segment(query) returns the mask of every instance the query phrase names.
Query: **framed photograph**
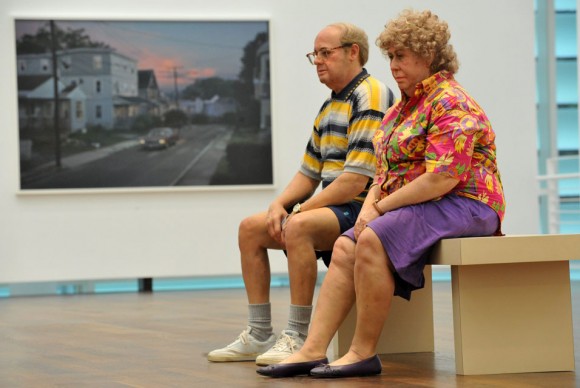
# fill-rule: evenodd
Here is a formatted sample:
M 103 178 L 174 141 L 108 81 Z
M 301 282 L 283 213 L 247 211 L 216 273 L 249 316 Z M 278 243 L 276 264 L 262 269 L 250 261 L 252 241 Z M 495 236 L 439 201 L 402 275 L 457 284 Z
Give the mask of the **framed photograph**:
M 20 153 L 20 192 L 43 190 L 82 189 L 207 187 L 241 185 L 273 185 L 269 47 L 269 24 L 268 20 L 195 21 L 48 20 L 15 19 Z

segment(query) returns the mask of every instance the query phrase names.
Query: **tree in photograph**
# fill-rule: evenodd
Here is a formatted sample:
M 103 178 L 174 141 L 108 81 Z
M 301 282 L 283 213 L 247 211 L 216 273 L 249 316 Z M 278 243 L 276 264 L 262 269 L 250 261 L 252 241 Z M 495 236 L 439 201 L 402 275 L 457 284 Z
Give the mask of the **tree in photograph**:
M 73 29 L 69 27 L 65 30 L 59 27 L 57 23 L 54 23 L 55 49 L 59 50 L 79 48 L 111 48 L 106 43 L 94 41 L 87 35 L 84 28 Z M 52 38 L 50 26 L 50 22 L 47 23 L 41 27 L 33 34 L 26 34 L 16 40 L 16 49 L 18 55 L 27 54 L 37 54 L 50 52 L 52 45 Z
M 268 35 L 265 31 L 257 34 L 255 38 L 244 47 L 244 53 L 241 59 L 242 67 L 238 76 L 240 82 L 237 85 L 235 97 L 240 109 L 240 118 L 245 125 L 254 126 L 259 126 L 259 103 L 254 96 L 254 78 L 259 70 L 259 63 L 257 60 L 257 53 L 262 44 L 268 41 Z

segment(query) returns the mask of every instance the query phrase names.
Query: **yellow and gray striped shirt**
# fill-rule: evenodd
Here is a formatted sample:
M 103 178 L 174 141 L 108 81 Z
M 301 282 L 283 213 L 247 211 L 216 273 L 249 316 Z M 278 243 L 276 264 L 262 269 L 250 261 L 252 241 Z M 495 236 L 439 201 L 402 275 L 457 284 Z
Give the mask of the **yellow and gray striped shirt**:
M 364 68 L 340 93 L 333 93 L 323 104 L 314 122 L 313 132 L 307 144 L 300 171 L 307 176 L 322 182 L 322 188 L 326 187 L 344 171 L 369 176 L 369 182 L 374 178 L 376 161 L 372 141 L 375 131 L 379 128 L 386 109 L 392 105 L 393 99 L 393 94 L 383 83 L 370 76 Z M 362 202 L 367 192 L 366 188 L 355 200 Z

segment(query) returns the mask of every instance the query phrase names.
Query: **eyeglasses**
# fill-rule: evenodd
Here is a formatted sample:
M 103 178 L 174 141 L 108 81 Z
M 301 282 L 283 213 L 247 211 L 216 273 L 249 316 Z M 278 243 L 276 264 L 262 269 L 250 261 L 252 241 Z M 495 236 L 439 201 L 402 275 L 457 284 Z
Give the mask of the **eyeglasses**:
M 339 46 L 332 48 L 323 48 L 319 51 L 315 50 L 313 52 L 306 54 L 306 56 L 311 64 L 313 65 L 316 63 L 314 63 L 317 57 L 324 61 L 328 58 L 333 51 L 340 48 L 344 48 L 352 46 L 355 43 L 346 43 Z

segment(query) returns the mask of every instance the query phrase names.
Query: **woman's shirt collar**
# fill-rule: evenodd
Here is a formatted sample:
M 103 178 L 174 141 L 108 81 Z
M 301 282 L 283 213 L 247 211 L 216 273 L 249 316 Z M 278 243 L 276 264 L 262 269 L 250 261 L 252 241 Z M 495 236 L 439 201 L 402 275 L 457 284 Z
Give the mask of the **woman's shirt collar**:
M 434 74 L 417 84 L 414 93 L 414 97 L 420 97 L 425 94 L 429 94 L 438 87 L 442 81 L 451 80 L 453 79 L 453 74 L 446 70 L 442 70 Z M 406 101 L 408 98 L 405 93 L 401 90 L 402 101 Z

